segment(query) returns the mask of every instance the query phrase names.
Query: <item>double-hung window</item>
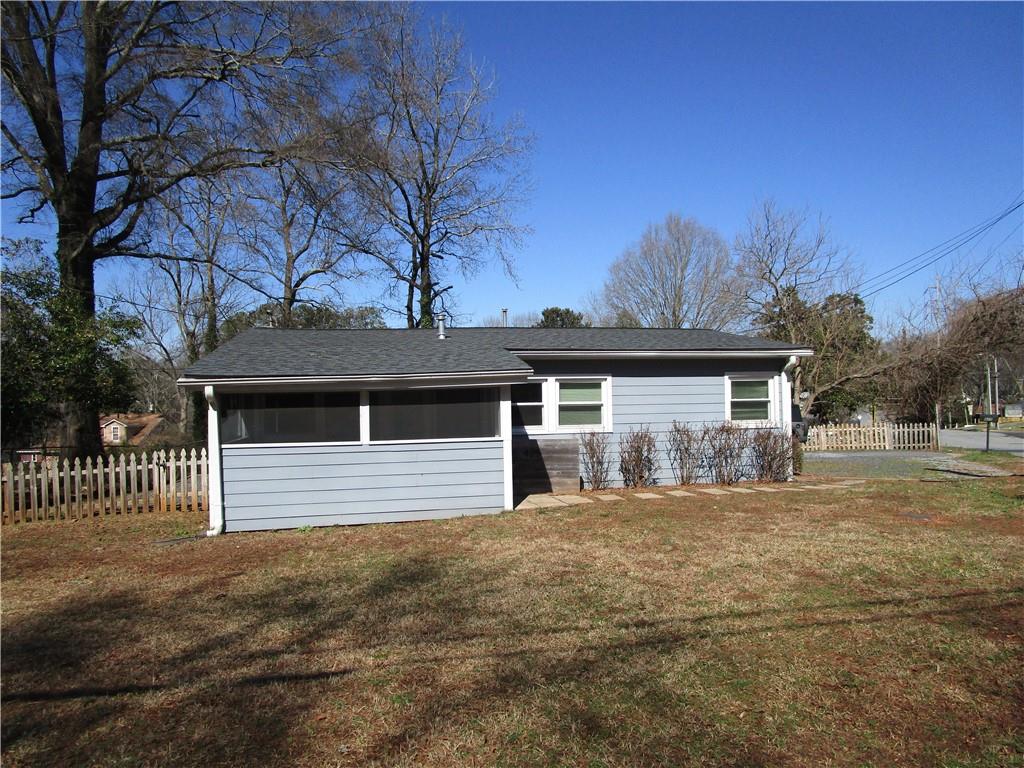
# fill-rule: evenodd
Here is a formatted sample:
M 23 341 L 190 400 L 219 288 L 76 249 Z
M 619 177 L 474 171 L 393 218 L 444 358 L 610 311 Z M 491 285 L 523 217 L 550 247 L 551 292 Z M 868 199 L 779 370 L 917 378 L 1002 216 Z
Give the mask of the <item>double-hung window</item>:
M 533 379 L 529 383 L 512 385 L 511 395 L 513 410 L 512 416 L 514 429 L 532 434 L 604 430 L 610 427 L 610 380 L 606 377 L 570 377 L 551 376 Z
M 512 423 L 514 428 L 528 430 L 544 428 L 544 391 L 545 383 L 541 381 L 532 381 L 525 384 L 516 384 L 511 386 L 512 414 Z
M 744 423 L 764 423 L 772 420 L 773 404 L 772 390 L 773 378 L 765 376 L 732 376 L 727 379 L 728 415 L 730 421 Z

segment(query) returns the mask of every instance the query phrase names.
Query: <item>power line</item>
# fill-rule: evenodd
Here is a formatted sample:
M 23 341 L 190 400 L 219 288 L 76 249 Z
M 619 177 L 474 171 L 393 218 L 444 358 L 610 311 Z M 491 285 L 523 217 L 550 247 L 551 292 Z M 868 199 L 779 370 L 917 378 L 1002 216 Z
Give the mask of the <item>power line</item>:
M 903 280 L 922 269 L 935 263 L 979 236 L 988 232 L 996 225 L 1024 205 L 1024 201 L 1018 201 L 1024 192 L 1016 197 L 1011 205 L 996 214 L 929 249 L 865 280 L 856 286 L 855 291 L 862 291 L 872 284 L 883 281 L 887 284 L 864 295 L 872 295 Z M 900 277 L 886 278 L 896 272 Z M 938 255 L 932 255 L 939 251 Z
M 1024 207 L 1024 201 L 1017 203 L 993 219 L 972 230 L 968 230 L 969 234 L 961 238 L 954 244 L 944 249 L 935 256 L 922 263 L 902 272 L 898 276 L 878 287 L 861 294 L 861 298 L 868 298 L 897 284 L 926 268 L 934 264 L 990 230 L 1000 222 L 1016 211 Z M 857 292 L 862 291 L 865 284 L 876 281 L 872 279 L 857 287 Z

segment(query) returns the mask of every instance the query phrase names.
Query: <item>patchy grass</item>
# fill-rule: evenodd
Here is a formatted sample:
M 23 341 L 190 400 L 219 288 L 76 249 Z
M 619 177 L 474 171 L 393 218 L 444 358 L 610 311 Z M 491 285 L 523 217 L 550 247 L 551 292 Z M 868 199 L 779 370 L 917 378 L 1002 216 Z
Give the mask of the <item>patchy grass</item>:
M 4 765 L 548 766 L 890 766 L 1024 766 L 1024 481 L 1014 478 L 952 484 L 872 481 L 853 490 L 637 500 L 438 522 L 239 535 L 159 545 L 155 541 L 202 530 L 204 521 L 150 517 L 127 521 L 39 524 L 3 529 L 2 741 Z

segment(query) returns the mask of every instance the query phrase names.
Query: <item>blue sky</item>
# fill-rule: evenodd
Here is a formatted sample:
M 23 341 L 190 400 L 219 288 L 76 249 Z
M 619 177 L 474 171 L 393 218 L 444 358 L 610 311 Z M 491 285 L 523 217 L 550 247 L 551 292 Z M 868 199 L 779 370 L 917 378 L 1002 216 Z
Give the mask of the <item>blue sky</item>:
M 819 209 L 830 218 L 834 234 L 869 276 L 939 243 L 1005 207 L 1024 186 L 1024 4 L 787 4 L 453 3 L 426 7 L 463 29 L 469 50 L 492 66 L 498 78 L 500 114 L 520 113 L 538 137 L 533 160 L 534 193 L 521 217 L 535 232 L 518 255 L 519 289 L 494 268 L 462 287 L 460 307 L 480 319 L 506 305 L 513 313 L 555 304 L 577 306 L 602 283 L 607 265 L 653 221 L 674 210 L 717 229 L 731 242 L 756 199 L 770 195 L 785 207 Z M 874 306 L 883 317 L 907 301 L 918 301 L 936 274 L 932 268 L 879 295 Z M 1003 250 L 1022 244 L 1019 212 L 981 242 L 969 258 L 980 261 L 1008 234 Z
M 538 140 L 531 160 L 532 194 L 518 217 L 534 231 L 516 255 L 518 287 L 497 268 L 488 268 L 468 282 L 458 281 L 459 309 L 471 323 L 508 307 L 513 314 L 553 305 L 582 306 L 587 294 L 601 286 L 608 264 L 651 223 L 674 211 L 716 228 L 731 242 L 756 199 L 771 195 L 784 207 L 819 210 L 829 217 L 836 240 L 847 246 L 868 276 L 949 238 L 1007 205 L 1024 187 L 1024 4 L 878 3 L 845 4 L 441 3 L 420 6 L 426 17 L 443 15 L 463 31 L 469 52 L 498 75 L 497 117 L 520 114 Z M 879 295 L 873 309 L 884 318 L 899 306 L 918 301 L 946 261 Z M 973 249 L 968 259 L 979 262 L 1007 235 L 1003 250 L 1021 247 L 1020 211 Z M 119 282 L 119 266 L 101 270 L 100 286 Z M 22 235 L 4 210 L 5 235 Z

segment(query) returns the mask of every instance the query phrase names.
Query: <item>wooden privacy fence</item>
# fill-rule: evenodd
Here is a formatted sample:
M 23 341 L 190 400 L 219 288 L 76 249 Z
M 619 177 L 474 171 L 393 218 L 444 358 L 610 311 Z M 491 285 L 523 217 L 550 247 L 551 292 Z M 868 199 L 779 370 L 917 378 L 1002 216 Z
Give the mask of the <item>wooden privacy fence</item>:
M 113 456 L 59 461 L 53 458 L 37 462 L 4 463 L 2 469 L 2 524 L 50 520 L 83 519 L 130 515 L 148 512 L 198 512 L 208 510 L 208 473 L 206 448 L 199 451 L 161 451 L 150 454 Z
M 805 448 L 808 451 L 859 451 L 882 450 L 929 450 L 937 447 L 935 425 L 928 423 L 910 424 L 880 423 L 868 426 L 854 425 L 819 425 L 811 428 Z

